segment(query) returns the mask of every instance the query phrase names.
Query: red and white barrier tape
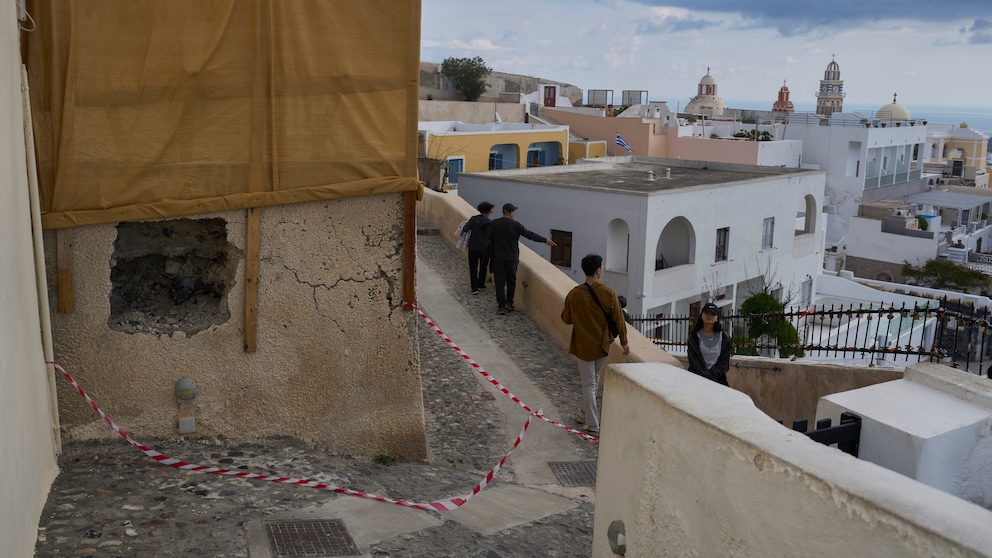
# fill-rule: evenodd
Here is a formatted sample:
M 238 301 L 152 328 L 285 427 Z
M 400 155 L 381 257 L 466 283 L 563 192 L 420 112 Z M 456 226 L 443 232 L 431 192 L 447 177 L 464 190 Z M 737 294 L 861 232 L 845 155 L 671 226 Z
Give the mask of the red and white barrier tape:
M 495 477 L 510 455 L 519 445 L 530 424 L 530 417 L 525 423 L 520 433 L 509 450 L 481 481 L 475 486 L 471 493 L 454 498 L 426 503 L 416 503 L 401 499 L 395 499 L 309 480 L 285 477 L 278 477 L 193 464 L 166 456 L 134 440 L 101 410 L 70 374 L 56 363 L 47 361 L 67 379 L 90 406 L 108 425 L 133 446 L 158 463 L 180 469 L 226 476 L 260 480 L 306 487 L 370 499 L 417 509 L 431 511 L 449 511 L 459 508 L 488 485 Z
M 546 417 L 540 410 L 535 411 L 523 402 L 502 385 L 450 339 L 419 307 L 416 303 L 404 302 L 404 306 L 414 308 L 430 327 L 453 349 L 468 363 L 489 382 L 504 394 L 533 416 L 567 431 L 592 441 L 598 441 L 598 438 L 587 433 Z

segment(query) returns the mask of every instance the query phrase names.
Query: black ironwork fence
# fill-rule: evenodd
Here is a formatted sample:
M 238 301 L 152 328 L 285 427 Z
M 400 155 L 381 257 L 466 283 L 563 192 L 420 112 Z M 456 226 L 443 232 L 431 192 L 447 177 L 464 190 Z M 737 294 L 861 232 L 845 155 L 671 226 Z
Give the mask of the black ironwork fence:
M 894 364 L 925 361 L 938 362 L 992 377 L 992 331 L 988 310 L 944 298 L 925 305 L 880 306 L 868 304 L 822 305 L 803 310 L 772 314 L 732 315 L 722 317 L 720 322 L 733 339 L 735 354 L 790 358 L 865 360 L 871 366 L 887 361 Z M 685 353 L 693 318 L 687 315 L 632 316 L 631 324 L 656 344 L 670 352 Z

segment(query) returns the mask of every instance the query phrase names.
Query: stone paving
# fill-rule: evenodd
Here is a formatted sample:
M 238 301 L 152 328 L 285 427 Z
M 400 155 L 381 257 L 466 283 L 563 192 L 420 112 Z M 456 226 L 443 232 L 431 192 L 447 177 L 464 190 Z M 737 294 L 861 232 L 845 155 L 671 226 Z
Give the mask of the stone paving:
M 184 471 L 156 464 L 123 440 L 67 444 L 59 462 L 61 473 L 54 483 L 40 521 L 35 556 L 150 557 L 173 556 L 248 557 L 247 523 L 338 498 L 353 498 L 309 488 Z M 388 467 L 368 459 L 322 454 L 293 439 L 271 439 L 246 444 L 222 440 L 138 440 L 165 454 L 194 463 L 265 474 L 303 478 L 391 497 L 426 502 L 469 492 L 505 452 L 507 441 L 503 417 L 478 381 L 476 372 L 420 319 L 418 329 L 430 462 L 400 462 Z M 490 332 L 495 342 L 559 409 L 576 409 L 580 400 L 579 380 L 570 356 L 521 311 L 498 317 L 491 287 L 475 297 L 469 292 L 465 257 L 433 231 L 424 227 L 418 237 L 418 255 L 446 285 L 454 303 L 462 304 L 470 315 Z M 581 491 L 594 491 L 591 486 L 576 493 L 574 509 L 486 536 L 435 513 L 443 522 L 439 526 L 387 539 L 371 546 L 372 557 L 578 557 L 590 555 L 594 508 Z M 596 461 L 597 445 L 574 437 L 576 459 Z M 512 486 L 518 482 L 509 463 L 489 487 Z M 457 332 L 445 332 L 457 342 Z M 552 417 L 568 423 L 572 417 Z M 500 371 L 487 370 L 498 379 Z

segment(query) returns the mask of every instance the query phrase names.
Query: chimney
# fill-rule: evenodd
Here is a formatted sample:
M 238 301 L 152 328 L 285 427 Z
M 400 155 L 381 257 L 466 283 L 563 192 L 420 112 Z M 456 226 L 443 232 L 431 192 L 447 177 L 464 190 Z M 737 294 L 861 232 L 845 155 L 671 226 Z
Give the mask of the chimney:
M 649 170 L 648 173 L 648 181 L 655 181 L 656 179 L 655 173 L 654 170 Z
M 666 174 L 665 178 L 667 179 L 671 179 L 671 170 L 670 168 L 666 168 Z

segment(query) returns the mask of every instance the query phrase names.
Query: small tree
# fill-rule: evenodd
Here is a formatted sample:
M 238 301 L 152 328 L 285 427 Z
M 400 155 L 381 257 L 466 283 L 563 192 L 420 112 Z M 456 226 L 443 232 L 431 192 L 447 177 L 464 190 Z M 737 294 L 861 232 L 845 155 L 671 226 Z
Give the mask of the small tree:
M 978 292 L 988 290 L 990 283 L 990 277 L 983 272 L 960 265 L 946 259 L 934 259 L 928 261 L 920 268 L 915 267 L 907 262 L 904 263 L 903 274 L 908 283 L 930 288 L 956 291 L 961 292 Z
M 449 57 L 442 62 L 441 74 L 452 81 L 457 91 L 461 93 L 469 101 L 475 102 L 488 89 L 484 79 L 491 74 L 492 70 L 486 66 L 484 60 L 478 56 L 474 58 L 459 58 Z
M 764 335 L 776 340 L 780 357 L 803 356 L 804 352 L 798 345 L 799 337 L 797 331 L 793 325 L 783 318 L 784 305 L 769 293 L 759 292 L 747 298 L 741 305 L 740 314 L 748 316 L 748 336 L 753 339 L 757 339 Z

